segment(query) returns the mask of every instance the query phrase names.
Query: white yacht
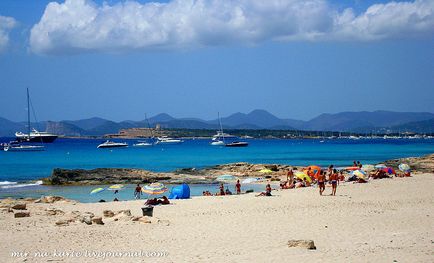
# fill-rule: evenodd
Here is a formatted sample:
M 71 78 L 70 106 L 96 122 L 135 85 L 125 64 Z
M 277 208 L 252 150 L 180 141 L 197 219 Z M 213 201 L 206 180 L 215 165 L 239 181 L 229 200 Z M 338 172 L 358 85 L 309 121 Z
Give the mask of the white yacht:
M 176 139 L 165 136 L 161 136 L 163 137 L 158 137 L 157 140 L 156 144 L 176 144 L 183 143 L 184 141 L 180 139 Z
M 15 136 L 18 141 L 32 142 L 36 142 L 51 143 L 55 140 L 56 140 L 58 136 L 56 135 L 45 132 L 40 132 L 33 128 L 31 132 L 30 131 L 30 135 L 22 132 L 17 132 L 16 131 Z
M 124 147 L 128 147 L 128 144 L 126 143 L 120 143 L 107 140 L 107 141 L 98 145 L 97 148 L 115 148 Z
M 56 135 L 45 132 L 40 132 L 35 129 L 31 129 L 30 120 L 30 101 L 29 90 L 27 87 L 27 123 L 28 133 L 18 132 L 15 133 L 16 139 L 19 142 L 34 142 L 47 143 L 51 143 L 55 141 L 53 140 L 56 140 L 58 136 Z
M 218 133 L 214 135 L 212 139 L 214 141 L 224 140 L 229 139 L 236 139 L 239 137 L 225 133 L 221 130 L 216 132 Z

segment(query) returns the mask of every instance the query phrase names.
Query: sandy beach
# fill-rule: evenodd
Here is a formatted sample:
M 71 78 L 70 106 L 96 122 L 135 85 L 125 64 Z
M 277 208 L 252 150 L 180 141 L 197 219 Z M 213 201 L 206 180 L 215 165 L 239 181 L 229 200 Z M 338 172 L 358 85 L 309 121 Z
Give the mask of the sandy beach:
M 154 218 L 143 218 L 133 222 L 134 216 L 140 217 L 143 201 L 130 201 L 87 204 L 61 201 L 50 204 L 28 202 L 27 207 L 31 217 L 14 218 L 14 214 L 3 208 L 1 214 L 0 233 L 2 237 L 2 246 L 0 253 L 3 262 L 102 262 L 104 257 L 111 262 L 295 262 L 431 262 L 434 258 L 433 246 L 434 240 L 434 173 L 419 173 L 410 178 L 399 178 L 375 180 L 365 184 L 344 183 L 338 187 L 337 196 L 319 196 L 317 187 L 273 191 L 273 197 L 257 197 L 253 194 L 217 197 L 196 197 L 189 200 L 174 200 L 171 205 L 154 207 Z M 104 225 L 74 222 L 59 227 L 54 223 L 72 216 L 72 211 L 91 212 L 102 218 Z M 313 240 L 317 250 L 287 247 L 289 240 Z M 121 213 L 113 217 L 103 217 L 103 210 L 117 211 L 130 209 L 132 216 Z M 159 252 L 160 257 L 155 254 L 143 255 L 124 254 L 120 257 L 110 253 L 120 252 L 138 253 L 138 251 Z M 47 209 L 51 211 L 62 210 L 54 215 L 47 215 Z M 77 253 L 60 256 L 61 252 L 72 252 Z M 13 256 L 14 252 L 28 253 Z M 327 194 L 332 190 L 327 186 Z

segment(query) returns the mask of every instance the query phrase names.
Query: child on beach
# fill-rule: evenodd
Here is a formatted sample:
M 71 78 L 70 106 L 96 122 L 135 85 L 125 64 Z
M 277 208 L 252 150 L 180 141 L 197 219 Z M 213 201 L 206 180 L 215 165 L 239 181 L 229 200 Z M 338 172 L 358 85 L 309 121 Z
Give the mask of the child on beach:
M 140 199 L 141 195 L 141 191 L 142 189 L 140 185 L 141 184 L 137 184 L 136 189 L 135 187 L 135 191 L 134 193 L 135 199 Z
M 220 194 L 221 196 L 225 195 L 225 191 L 223 183 L 221 183 L 219 190 L 220 188 Z
M 325 189 L 325 183 L 326 177 L 325 179 L 325 174 L 321 171 L 318 176 L 318 181 L 319 191 L 320 195 L 322 195 Z
M 336 191 L 338 180 L 338 175 L 336 169 L 333 169 L 333 170 L 330 176 L 329 175 L 329 179 L 332 185 L 332 192 L 333 193 L 329 194 L 335 196 L 336 195 Z
M 236 190 L 236 194 L 240 194 L 241 192 L 241 185 L 239 180 L 237 180 L 237 182 L 235 186 Z

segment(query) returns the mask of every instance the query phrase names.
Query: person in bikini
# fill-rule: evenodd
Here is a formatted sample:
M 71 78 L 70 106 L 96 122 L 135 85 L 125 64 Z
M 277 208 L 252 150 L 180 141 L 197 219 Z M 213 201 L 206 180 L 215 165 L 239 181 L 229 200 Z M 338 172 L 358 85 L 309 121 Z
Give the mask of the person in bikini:
M 332 192 L 333 193 L 329 194 L 335 196 L 336 195 L 336 191 L 338 182 L 338 175 L 336 169 L 333 169 L 333 171 L 329 177 L 330 182 L 331 182 L 332 188 Z
M 325 182 L 326 178 L 324 173 L 321 171 L 318 176 L 318 181 L 319 191 L 320 195 L 322 195 L 325 189 Z

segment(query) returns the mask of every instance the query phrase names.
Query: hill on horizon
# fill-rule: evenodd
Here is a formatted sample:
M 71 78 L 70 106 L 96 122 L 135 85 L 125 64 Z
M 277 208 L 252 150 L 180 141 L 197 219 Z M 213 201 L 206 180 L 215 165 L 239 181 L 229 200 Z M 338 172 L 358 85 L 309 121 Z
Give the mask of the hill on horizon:
M 366 132 L 379 130 L 419 132 L 419 133 L 434 132 L 433 124 L 434 114 L 426 112 L 402 112 L 380 111 L 343 112 L 334 114 L 324 113 L 308 121 L 279 118 L 265 110 L 258 109 L 246 114 L 238 112 L 222 118 L 221 121 L 224 129 L 257 129 L 323 131 Z M 175 118 L 166 113 L 162 113 L 151 117 L 147 120 L 133 121 L 130 120 L 126 121 L 116 122 L 97 117 L 78 120 L 68 120 L 56 122 L 52 121 L 46 121 L 35 124 L 38 127 L 50 132 L 62 135 L 75 136 L 98 136 L 116 133 L 123 129 L 131 128 L 148 127 L 148 122 L 153 128 L 157 123 L 163 128 L 204 129 L 219 129 L 219 123 L 218 119 L 208 120 L 204 120 L 197 118 Z M 26 125 L 22 122 L 14 122 L 0 117 L 0 136 L 12 136 L 17 131 L 24 131 Z

